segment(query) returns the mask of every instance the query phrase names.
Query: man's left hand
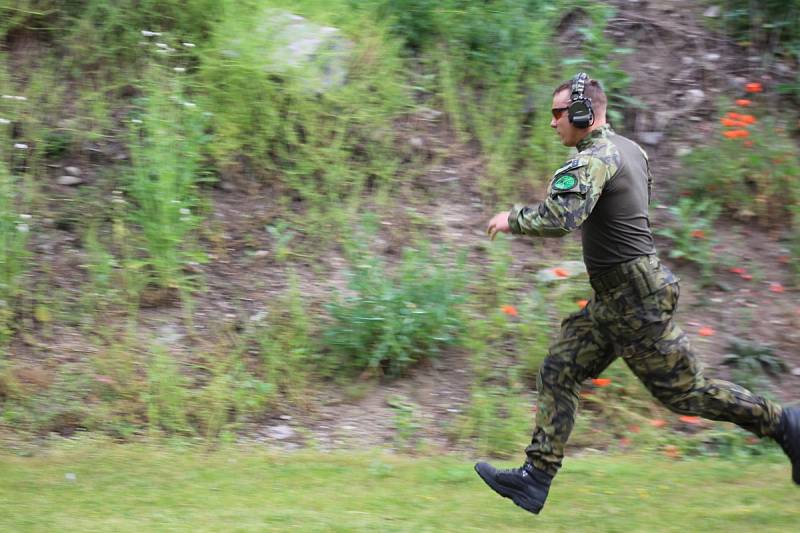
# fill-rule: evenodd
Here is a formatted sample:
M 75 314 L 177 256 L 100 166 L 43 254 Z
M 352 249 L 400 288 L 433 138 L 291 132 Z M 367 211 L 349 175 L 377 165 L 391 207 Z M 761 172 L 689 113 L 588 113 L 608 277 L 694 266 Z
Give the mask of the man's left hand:
M 487 228 L 487 233 L 493 241 L 498 232 L 510 233 L 510 228 L 508 223 L 508 219 L 510 212 L 506 211 L 507 212 L 501 212 L 495 215 L 489 222 Z

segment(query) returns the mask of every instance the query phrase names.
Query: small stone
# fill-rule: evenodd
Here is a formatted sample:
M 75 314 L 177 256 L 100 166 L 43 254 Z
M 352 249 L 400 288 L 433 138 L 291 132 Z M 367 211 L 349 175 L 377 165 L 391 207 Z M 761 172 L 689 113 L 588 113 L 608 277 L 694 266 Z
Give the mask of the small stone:
M 661 132 L 656 131 L 654 132 L 645 132 L 641 133 L 640 138 L 643 143 L 650 145 L 656 145 L 660 143 L 663 138 L 664 134 Z
M 81 175 L 81 171 L 78 167 L 74 166 L 68 166 L 64 168 L 64 169 L 66 173 L 72 176 L 79 176 Z
M 419 137 L 414 137 L 410 138 L 409 142 L 411 146 L 418 149 L 423 148 L 424 144 L 423 140 Z
M 252 255 L 256 258 L 263 258 L 268 256 L 269 254 L 270 253 L 266 250 L 258 250 Z
M 77 477 L 75 473 L 71 473 L 71 472 L 65 474 L 65 479 L 68 481 L 76 481 Z
M 795 376 L 800 376 L 800 367 L 795 367 L 791 369 L 791 374 Z
M 292 416 L 288 415 L 282 415 L 278 417 L 282 420 L 288 421 L 292 420 Z
M 707 9 L 706 10 L 703 14 L 704 17 L 712 18 L 716 18 L 719 17 L 721 11 L 720 6 L 716 5 L 712 5 Z
M 682 58 L 682 63 L 687 66 L 689 66 L 693 64 L 695 59 L 689 56 L 685 56 L 683 57 Z
M 80 177 L 68 175 L 59 176 L 56 180 L 59 185 L 68 186 L 74 186 L 83 183 L 83 181 Z
M 717 61 L 721 58 L 720 54 L 716 53 L 709 53 L 704 56 L 706 60 L 711 61 Z
M 688 105 L 696 105 L 702 103 L 705 99 L 705 94 L 703 90 L 697 89 L 691 89 L 686 92 L 686 100 Z
M 285 440 L 290 438 L 294 436 L 295 432 L 290 426 L 286 425 L 277 425 L 279 426 L 274 426 L 267 429 L 267 436 L 273 439 L 278 440 Z

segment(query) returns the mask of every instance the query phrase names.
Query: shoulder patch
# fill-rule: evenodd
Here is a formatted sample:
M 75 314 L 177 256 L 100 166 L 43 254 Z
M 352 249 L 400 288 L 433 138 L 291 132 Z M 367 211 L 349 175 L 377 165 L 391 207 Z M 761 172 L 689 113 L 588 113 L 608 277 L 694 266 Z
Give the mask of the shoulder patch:
M 587 164 L 579 159 L 572 159 L 564 165 L 555 171 L 553 175 L 556 176 L 560 174 L 586 165 Z
M 554 191 L 568 191 L 573 189 L 577 185 L 578 181 L 574 175 L 570 174 L 564 174 L 554 179 L 552 186 Z

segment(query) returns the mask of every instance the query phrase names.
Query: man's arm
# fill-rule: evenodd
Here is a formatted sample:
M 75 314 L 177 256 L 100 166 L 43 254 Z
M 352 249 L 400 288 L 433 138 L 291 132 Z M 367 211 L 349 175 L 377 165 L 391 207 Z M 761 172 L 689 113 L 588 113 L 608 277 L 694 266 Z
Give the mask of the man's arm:
M 585 157 L 574 161 L 566 170 L 556 173 L 551 182 L 545 200 L 536 206 L 515 205 L 508 214 L 508 225 L 511 233 L 548 237 L 560 237 L 580 227 L 590 214 L 596 204 L 605 185 L 610 178 L 608 166 L 595 157 Z

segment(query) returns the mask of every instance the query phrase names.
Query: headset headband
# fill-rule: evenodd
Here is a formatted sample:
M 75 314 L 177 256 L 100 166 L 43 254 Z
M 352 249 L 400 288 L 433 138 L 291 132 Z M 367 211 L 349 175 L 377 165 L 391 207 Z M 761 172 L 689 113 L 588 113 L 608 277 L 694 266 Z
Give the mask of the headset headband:
M 571 101 L 579 101 L 585 99 L 584 94 L 585 84 L 588 80 L 588 75 L 584 72 L 580 72 L 574 77 L 572 81 L 571 92 Z

